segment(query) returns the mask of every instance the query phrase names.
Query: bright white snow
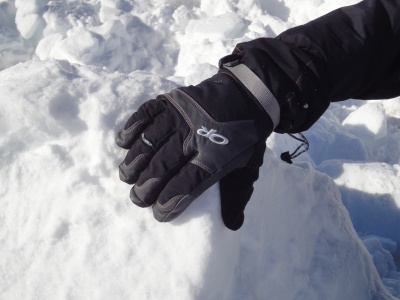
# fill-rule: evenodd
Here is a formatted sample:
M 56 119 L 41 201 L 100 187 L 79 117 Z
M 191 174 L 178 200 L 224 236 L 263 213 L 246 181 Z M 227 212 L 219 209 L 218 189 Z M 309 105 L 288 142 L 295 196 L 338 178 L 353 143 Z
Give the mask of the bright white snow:
M 153 219 L 151 210 L 137 208 L 129 200 L 129 186 L 118 180 L 118 166 L 126 152 L 114 145 L 114 134 L 141 103 L 180 84 L 194 84 L 214 73 L 219 58 L 231 52 L 236 43 L 263 36 L 273 37 L 288 28 L 304 23 L 337 7 L 358 1 L 241 0 L 237 1 L 182 0 L 71 0 L 67 1 L 29 0 L 0 0 L 0 229 L 0 299 L 336 299 L 392 299 L 400 296 L 400 189 L 400 98 L 384 101 L 349 101 L 334 104 L 306 134 L 312 147 L 292 165 L 279 161 L 279 153 L 297 148 L 297 142 L 285 136 L 274 134 L 268 139 L 264 165 L 252 199 L 247 207 L 245 225 L 237 232 L 228 231 L 221 222 L 217 184 L 193 203 L 180 217 L 171 223 L 161 224 Z

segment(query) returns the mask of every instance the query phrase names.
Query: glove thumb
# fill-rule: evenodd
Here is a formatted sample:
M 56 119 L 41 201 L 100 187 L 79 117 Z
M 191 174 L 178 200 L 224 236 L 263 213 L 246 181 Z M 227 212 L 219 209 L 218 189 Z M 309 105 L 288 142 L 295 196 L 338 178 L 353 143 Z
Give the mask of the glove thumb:
M 255 154 L 246 167 L 236 169 L 221 179 L 220 182 L 221 212 L 223 221 L 226 227 L 235 231 L 241 227 L 244 221 L 244 210 L 254 190 L 253 184 L 259 178 L 259 168 L 262 164 L 263 155 L 265 150 L 265 142 L 261 142 L 256 149 Z

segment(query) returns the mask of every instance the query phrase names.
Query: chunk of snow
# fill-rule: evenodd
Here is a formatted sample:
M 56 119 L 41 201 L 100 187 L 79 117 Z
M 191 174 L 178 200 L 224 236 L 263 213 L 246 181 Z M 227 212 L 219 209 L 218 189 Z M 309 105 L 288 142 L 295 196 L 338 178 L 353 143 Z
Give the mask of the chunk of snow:
M 387 121 L 384 108 L 381 102 L 374 102 L 365 104 L 350 114 L 343 122 L 344 127 L 348 129 L 348 131 L 359 137 L 366 142 L 371 141 L 375 141 L 385 137 L 387 134 Z

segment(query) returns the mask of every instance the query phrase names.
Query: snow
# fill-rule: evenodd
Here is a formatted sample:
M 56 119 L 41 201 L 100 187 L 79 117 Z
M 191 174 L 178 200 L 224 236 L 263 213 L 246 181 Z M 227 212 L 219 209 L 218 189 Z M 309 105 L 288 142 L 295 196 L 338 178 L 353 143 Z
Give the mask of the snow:
M 0 203 L 0 299 L 311 299 L 392 299 L 400 296 L 400 233 L 400 99 L 366 101 L 352 100 L 333 104 L 320 120 L 305 134 L 312 147 L 291 166 L 279 160 L 279 153 L 297 148 L 297 142 L 285 135 L 273 134 L 268 140 L 264 163 L 254 194 L 245 212 L 245 223 L 237 233 L 227 230 L 221 221 L 218 185 L 213 186 L 199 198 L 177 219 L 170 223 L 158 223 L 153 218 L 151 209 L 140 209 L 129 201 L 129 186 L 118 180 L 118 166 L 126 152 L 114 145 L 114 134 L 143 102 L 182 84 L 194 84 L 216 72 L 218 59 L 231 52 L 236 43 L 263 36 L 273 37 L 286 29 L 315 18 L 337 7 L 351 4 L 358 1 L 299 1 L 241 0 L 237 1 L 85 0 L 54 1 L 42 0 L 0 0 Z
M 378 102 L 379 103 L 368 103 L 363 105 L 349 115 L 343 122 L 344 127 L 348 129 L 351 133 L 358 137 L 365 143 L 377 141 L 387 136 L 387 122 L 386 118 L 385 111 L 383 104 Z

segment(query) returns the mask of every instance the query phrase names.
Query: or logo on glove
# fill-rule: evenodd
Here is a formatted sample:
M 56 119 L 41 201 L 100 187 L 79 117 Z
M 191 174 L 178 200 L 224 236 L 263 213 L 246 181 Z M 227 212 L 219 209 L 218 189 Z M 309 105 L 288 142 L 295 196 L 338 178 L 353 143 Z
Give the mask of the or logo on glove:
M 197 130 L 197 134 L 198 134 L 207 138 L 214 143 L 222 145 L 225 145 L 229 143 L 229 140 L 225 137 L 215 133 L 218 132 L 214 129 L 208 130 L 206 127 L 202 126 L 202 129 Z

